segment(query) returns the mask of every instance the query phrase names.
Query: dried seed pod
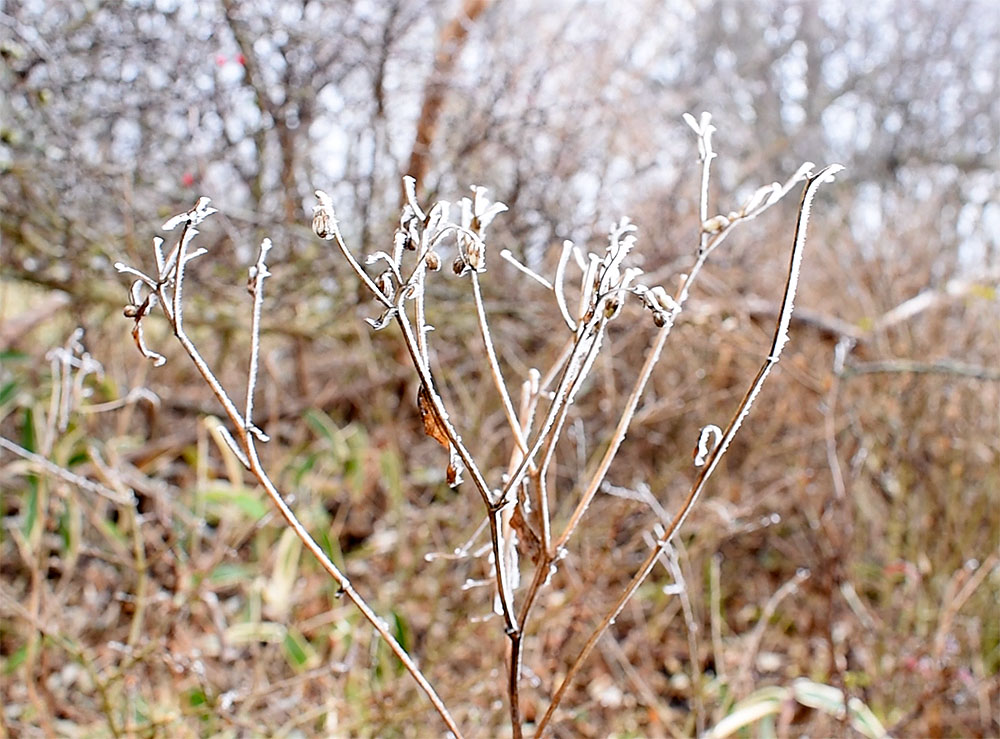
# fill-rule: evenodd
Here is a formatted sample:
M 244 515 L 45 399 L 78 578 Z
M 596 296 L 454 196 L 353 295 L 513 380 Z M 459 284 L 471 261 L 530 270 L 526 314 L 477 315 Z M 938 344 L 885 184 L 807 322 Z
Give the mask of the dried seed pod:
M 477 239 L 469 238 L 464 247 L 464 253 L 465 261 L 470 267 L 478 272 L 485 271 L 485 251 L 482 242 Z
M 726 216 L 720 214 L 705 221 L 702 225 L 702 230 L 704 233 L 713 234 L 720 232 L 730 224 L 730 219 Z
M 315 234 L 320 238 L 326 240 L 334 238 L 336 227 L 336 220 L 331 198 L 324 192 L 316 189 L 315 193 L 320 202 L 314 206 L 314 213 L 312 227 Z
M 426 262 L 427 268 L 431 271 L 439 271 L 441 267 L 441 260 L 439 255 L 433 251 L 429 251 L 426 256 Z

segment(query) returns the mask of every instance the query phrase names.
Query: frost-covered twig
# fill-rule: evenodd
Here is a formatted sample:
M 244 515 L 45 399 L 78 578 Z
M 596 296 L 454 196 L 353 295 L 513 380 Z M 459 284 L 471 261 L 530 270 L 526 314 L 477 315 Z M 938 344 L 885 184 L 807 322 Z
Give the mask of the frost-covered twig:
M 209 206 L 209 199 L 202 197 L 191 210 L 168 220 L 163 226 L 166 231 L 183 224 L 179 239 L 168 257 L 164 259 L 161 248 L 162 240 L 154 240 L 154 253 L 157 269 L 156 279 L 120 262 L 115 265 L 117 271 L 137 277 L 131 288 L 125 315 L 136 322 L 132 332 L 140 352 L 159 366 L 166 358 L 148 349 L 142 339 L 141 323 L 158 303 L 179 341 L 221 404 L 233 428 L 232 433 L 227 429 L 224 436 L 240 460 L 259 482 L 290 528 L 384 641 L 426 694 L 448 728 L 457 738 L 461 733 L 447 708 L 421 670 L 394 636 L 387 622 L 376 614 L 302 524 L 271 480 L 258 455 L 256 441 L 267 441 L 267 436 L 252 423 L 253 398 L 260 349 L 259 337 L 264 281 L 270 275 L 266 259 L 271 246 L 269 239 L 263 242 L 256 264 L 250 269 L 249 290 L 254 300 L 251 319 L 251 355 L 247 389 L 246 413 L 242 414 L 185 331 L 183 323 L 183 296 L 185 268 L 189 261 L 207 252 L 202 248 L 188 254 L 188 246 L 197 233 L 197 226 L 216 210 Z M 141 290 L 144 285 L 151 292 L 143 298 Z M 376 287 L 375 296 L 385 297 Z M 336 229 L 328 223 L 325 228 Z M 364 274 L 358 264 L 357 271 Z
M 750 410 L 770 370 L 779 359 L 783 348 L 788 340 L 787 331 L 791 316 L 800 272 L 809 215 L 812 201 L 820 185 L 833 180 L 834 175 L 843 168 L 839 165 L 830 165 L 807 179 L 800 203 L 781 309 L 767 357 L 733 415 L 720 441 L 702 468 L 688 495 L 668 527 L 663 531 L 649 555 L 622 594 L 600 622 L 570 666 L 537 728 L 537 736 L 542 735 L 569 686 L 601 637 L 652 570 L 663 547 L 667 546 L 680 527 L 684 523 Z
M 248 430 L 254 427 L 252 422 L 254 395 L 257 380 L 260 339 L 260 325 L 263 300 L 263 284 L 265 279 L 271 276 L 266 263 L 267 254 L 272 247 L 271 239 L 265 238 L 261 244 L 258 259 L 255 265 L 250 267 L 247 288 L 253 299 L 251 335 L 250 365 L 248 375 L 248 384 L 246 398 L 246 408 L 244 418 Z
M 403 283 L 392 287 L 394 298 L 378 320 L 370 322 L 374 329 L 382 329 L 393 319 L 400 326 L 403 339 L 421 383 L 418 404 L 427 433 L 449 449 L 447 480 L 453 486 L 460 484 L 462 470 L 467 471 L 487 508 L 501 612 L 508 631 L 515 630 L 513 599 L 504 551 L 501 513 L 506 501 L 489 486 L 476 460 L 464 443 L 438 390 L 431 370 L 423 308 L 424 280 L 428 268 L 434 271 L 441 266 L 436 249 L 444 237 L 454 235 L 458 253 L 453 264 L 453 271 L 460 275 L 483 272 L 487 266 L 483 232 L 496 215 L 507 209 L 502 203 L 487 203 L 484 188 L 473 187 L 474 197 L 460 200 L 461 224 L 449 221 L 450 204 L 438 203 L 425 213 L 416 199 L 413 178 L 404 178 L 405 205 L 395 237 L 392 255 L 386 255 L 393 277 L 404 275 L 402 260 L 406 251 L 418 251 L 417 264 Z M 320 238 L 335 239 L 357 274 L 377 299 L 389 297 L 384 287 L 393 283 L 386 280 L 380 285 L 370 279 L 353 256 L 341 237 L 330 198 L 321 191 L 316 191 L 320 202 L 315 208 L 314 230 Z M 414 302 L 414 318 L 412 322 L 406 310 L 407 301 Z M 502 377 L 494 372 L 499 390 L 503 386 Z M 484 333 L 486 342 L 490 342 L 488 326 Z M 485 323 L 485 314 L 480 311 L 480 321 Z

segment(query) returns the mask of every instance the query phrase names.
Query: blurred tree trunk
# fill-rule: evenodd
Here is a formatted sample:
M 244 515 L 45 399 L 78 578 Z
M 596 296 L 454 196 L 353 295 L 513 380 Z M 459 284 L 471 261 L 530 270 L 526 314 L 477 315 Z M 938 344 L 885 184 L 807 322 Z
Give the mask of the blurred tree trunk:
M 445 93 L 451 73 L 468 37 L 468 28 L 489 6 L 491 0 L 463 0 L 462 7 L 456 16 L 444 26 L 440 35 L 433 67 L 426 86 L 421 110 L 417 124 L 415 140 L 406 172 L 420 183 L 424 181 L 430 165 L 430 147 L 436 135 Z

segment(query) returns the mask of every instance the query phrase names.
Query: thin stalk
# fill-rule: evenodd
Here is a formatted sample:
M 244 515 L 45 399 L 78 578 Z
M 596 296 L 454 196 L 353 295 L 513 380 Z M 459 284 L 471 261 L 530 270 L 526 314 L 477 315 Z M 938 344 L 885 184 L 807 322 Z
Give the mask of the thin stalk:
M 564 285 L 565 270 L 570 255 L 573 249 L 573 243 L 567 240 L 563 244 L 563 248 L 558 262 L 554 279 L 554 289 L 557 305 L 564 320 L 571 331 L 575 332 L 577 328 L 576 322 L 570 314 L 565 300 Z
M 523 658 L 523 638 L 528 617 L 542 585 L 546 580 L 553 559 L 548 551 L 543 551 L 537 564 L 531 584 L 523 601 L 516 634 L 511 636 L 511 654 L 508 691 L 510 698 L 512 719 L 515 736 L 521 736 L 519 709 L 519 691 L 521 667 Z
M 494 560 L 501 611 L 505 624 L 505 632 L 511 637 L 517 633 L 517 623 L 514 615 L 513 600 L 513 594 L 510 587 L 510 580 L 506 566 L 507 562 L 502 544 L 502 536 L 500 532 L 503 509 L 491 510 L 488 513 L 490 528 L 492 549 Z
M 493 496 L 474 459 L 464 445 L 450 421 L 442 400 L 436 390 L 428 366 L 422 359 L 414 334 L 414 330 L 402 306 L 396 312 L 396 319 L 402 330 L 405 343 L 418 374 L 427 391 L 434 411 L 451 444 L 453 445 L 463 464 L 469 472 L 489 512 L 491 543 L 495 561 L 495 568 L 502 611 L 508 633 L 516 631 L 516 622 L 514 618 L 508 579 L 506 573 L 496 516 L 504 507 L 493 500 Z
M 74 485 L 79 488 L 103 497 L 117 504 L 125 506 L 134 506 L 136 502 L 134 495 L 124 495 L 106 486 L 83 477 L 59 466 L 43 456 L 28 450 L 0 435 L 0 447 L 5 449 L 29 461 L 46 474 L 56 477 Z
M 776 200 L 764 203 L 740 219 L 736 219 L 707 242 L 703 239 L 695 263 L 680 287 L 666 322 L 657 335 L 630 394 L 611 441 L 571 517 L 564 532 L 556 543 L 556 548 L 563 546 L 575 530 L 603 481 L 624 440 L 635 413 L 639 401 L 679 314 L 683 309 L 690 295 L 691 288 L 711 253 L 719 246 L 738 223 L 755 217 L 772 205 Z M 783 194 L 802 177 L 803 169 L 799 169 L 781 190 Z M 703 212 L 707 213 L 707 187 L 701 190 Z M 709 172 L 712 156 L 704 158 L 704 172 Z
M 469 472 L 477 489 L 487 505 L 491 510 L 497 507 L 490 489 L 470 452 L 466 448 L 450 420 L 442 400 L 437 392 L 429 367 L 423 360 L 413 326 L 401 306 L 397 311 L 395 317 L 403 333 L 404 343 L 410 354 L 419 378 L 427 391 L 435 413 L 450 442 L 455 448 L 463 464 Z
M 414 298 L 414 319 L 417 330 L 416 333 L 417 349 L 425 365 L 429 367 L 430 363 L 429 346 L 427 336 L 426 309 L 424 297 L 424 280 L 419 278 L 416 284 L 417 294 Z
M 648 354 L 621 416 L 610 443 L 571 517 L 564 532 L 556 543 L 557 548 L 563 546 L 575 530 L 603 481 L 625 437 L 642 394 L 678 316 L 689 298 L 691 288 L 711 253 L 719 246 L 738 223 L 755 217 L 775 203 L 777 198 L 763 203 L 739 219 L 735 219 L 724 229 L 706 242 L 703 238 L 695 263 L 680 287 L 666 322 L 657 335 L 652 348 Z M 798 170 L 781 189 L 781 194 L 785 193 L 804 175 L 804 167 Z M 708 189 L 703 187 L 701 191 L 701 206 L 703 214 L 708 212 Z M 708 156 L 703 160 L 704 172 L 708 173 L 712 157 Z
M 429 345 L 428 347 L 425 302 L 426 254 L 428 250 L 424 249 L 424 258 L 420 260 L 404 286 L 400 286 L 400 290 L 405 292 L 408 288 L 416 291 L 413 299 L 414 305 L 414 318 L 417 330 L 416 332 L 417 348 L 425 366 L 430 367 Z
M 597 330 L 598 324 L 604 318 L 596 316 L 580 326 L 567 363 L 564 369 L 545 420 L 539 430 L 536 440 L 504 487 L 500 497 L 500 505 L 506 502 L 508 494 L 519 485 L 523 476 L 546 440 L 565 402 L 570 398 L 580 366 L 578 363 L 580 351 L 592 333 Z
M 341 252 L 357 276 L 379 302 L 386 308 L 390 309 L 394 307 L 393 302 L 385 295 L 381 291 L 363 268 L 358 262 L 347 246 L 342 236 L 338 225 L 335 218 L 331 218 L 331 224 L 332 234 Z
M 673 323 L 668 321 L 659 331 L 645 360 L 635 384 L 628 398 L 611 441 L 563 532 L 556 542 L 556 549 L 563 547 L 576 528 L 604 479 L 611 464 L 624 440 L 641 396 L 656 364 L 661 356 L 663 347 L 670 333 Z
M 556 359 L 552 364 L 544 376 L 541 376 L 538 382 L 538 393 L 545 392 L 552 383 L 560 374 L 572 354 L 576 344 L 577 339 L 576 335 L 568 338 Z
M 554 554 L 551 548 L 551 535 L 548 524 L 549 516 L 547 488 L 545 477 L 549 466 L 553 457 L 556 444 L 561 435 L 573 398 L 587 375 L 600 348 L 606 323 L 606 319 L 601 319 L 596 329 L 596 333 L 587 350 L 587 354 L 576 376 L 573 380 L 571 389 L 561 407 L 558 419 L 548 435 L 548 440 L 540 461 L 537 477 L 540 502 L 544 516 L 543 521 L 545 525 L 543 529 L 543 548 L 550 557 Z
M 536 736 L 542 736 L 555 711 L 573 680 L 601 637 L 651 572 L 660 554 L 670 543 L 673 537 L 686 520 L 749 412 L 769 373 L 779 359 L 784 346 L 788 340 L 788 328 L 791 318 L 801 265 L 811 204 L 819 185 L 831 180 L 834 174 L 843 168 L 839 165 L 830 165 L 808 179 L 800 201 L 789 266 L 778 319 L 773 334 L 770 350 L 724 432 L 721 440 L 701 470 L 688 495 L 670 524 L 658 538 L 656 544 L 616 602 L 600 622 L 572 663 L 538 726 Z
M 255 441 L 245 430 L 238 428 L 237 433 L 251 465 L 250 471 L 262 486 L 287 523 L 322 567 L 337 583 L 340 589 L 375 629 L 427 696 L 450 731 L 457 737 L 463 736 L 447 708 L 419 667 L 392 634 L 388 624 L 373 611 L 361 595 L 356 591 L 348 578 L 334 564 L 289 507 L 266 473 L 257 455 Z
M 234 424 L 240 428 L 244 428 L 248 425 L 227 392 L 212 371 L 184 330 L 183 321 L 182 293 L 187 241 L 186 236 L 189 225 L 185 225 L 177 250 L 173 295 L 168 297 L 165 284 L 159 284 L 158 289 L 161 305 L 172 305 L 172 310 L 168 317 L 175 335 L 218 400 Z
M 263 298 L 263 284 L 265 279 L 270 276 L 266 263 L 267 252 L 271 249 L 271 239 L 264 239 L 261 244 L 258 259 L 250 278 L 249 286 L 253 296 L 253 303 L 251 323 L 251 338 L 250 361 L 244 419 L 248 428 L 253 424 L 252 418 L 254 401 L 254 393 L 257 381 L 260 343 L 260 328 Z
M 508 392 L 498 361 L 488 325 L 477 272 L 473 269 L 471 276 L 474 299 L 480 331 L 486 351 L 494 384 L 501 399 L 504 411 L 518 447 L 523 453 L 527 453 L 528 448 Z
M 523 633 L 518 630 L 510 634 L 511 648 L 510 664 L 508 675 L 508 690 L 513 739 L 522 739 L 523 735 L 519 704 L 519 678 Z

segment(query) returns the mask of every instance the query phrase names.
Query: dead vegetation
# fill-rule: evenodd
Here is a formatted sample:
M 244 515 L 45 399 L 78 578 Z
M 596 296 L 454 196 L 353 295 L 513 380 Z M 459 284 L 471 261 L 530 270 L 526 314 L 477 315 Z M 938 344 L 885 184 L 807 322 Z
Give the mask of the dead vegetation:
M 586 14 L 518 26 L 527 9 L 494 10 L 486 3 L 463 40 L 480 66 L 449 60 L 446 98 L 436 104 L 424 207 L 479 180 L 511 207 L 491 233 L 481 291 L 499 367 L 512 388 L 558 358 L 569 329 L 552 293 L 498 254 L 503 249 L 551 281 L 567 237 L 603 257 L 608 219 L 629 213 L 638 227 L 643 283 L 676 297 L 700 243 L 699 178 L 690 132 L 658 110 L 625 110 L 637 86 L 676 114 L 697 89 L 723 106 L 717 119 L 734 142 L 719 162 L 711 206 L 727 214 L 766 179 L 752 172 L 793 172 L 804 145 L 825 152 L 846 145 L 818 123 L 860 99 L 877 101 L 881 120 L 907 110 L 898 136 L 883 127 L 845 161 L 850 171 L 819 195 L 785 352 L 690 515 L 568 685 L 547 729 L 554 736 L 830 735 L 989 736 L 1000 733 L 1000 627 L 995 613 L 1000 591 L 1000 403 L 996 244 L 988 234 L 997 174 L 975 133 L 997 121 L 995 98 L 975 85 L 996 47 L 983 13 L 943 12 L 944 42 L 909 4 L 892 21 L 906 43 L 879 48 L 862 29 L 838 26 L 835 2 L 758 16 L 739 4 L 711 8 L 718 23 L 690 20 L 699 49 L 726 49 L 719 74 L 685 82 L 685 61 L 667 93 L 654 63 L 630 65 L 587 35 Z M 0 619 L 0 726 L 11 736 L 425 736 L 444 732 L 441 715 L 338 585 L 293 534 L 218 430 L 223 411 L 161 316 L 144 320 L 146 344 L 168 360 L 157 369 L 134 350 L 115 260 L 149 270 L 158 223 L 197 200 L 185 185 L 158 201 L 142 170 L 119 181 L 114 147 L 90 170 L 85 156 L 53 168 L 44 146 L 101 133 L 74 129 L 62 106 L 76 104 L 42 20 L 37 24 L 46 46 L 11 22 L 23 56 L 5 50 L 5 100 L 32 99 L 14 112 L 13 164 L 3 161 L 0 299 Z M 398 88 L 352 44 L 316 43 L 313 65 L 292 55 L 282 78 L 251 78 L 264 114 L 284 122 L 274 143 L 246 130 L 262 148 L 244 200 L 204 221 L 187 277 L 185 329 L 244 417 L 252 313 L 244 278 L 264 234 L 272 237 L 252 423 L 272 439 L 258 446 L 261 464 L 327 560 L 369 604 L 469 737 L 509 733 L 509 630 L 494 609 L 497 571 L 490 534 L 479 532 L 497 485 L 448 487 L 446 447 L 425 435 L 417 375 L 398 326 L 375 332 L 363 321 L 381 313 L 340 254 L 308 230 L 307 183 L 329 187 L 349 245 L 358 258 L 393 248 L 399 186 L 391 142 Z M 648 556 L 698 478 L 691 457 L 706 423 L 724 427 L 765 359 L 778 316 L 795 212 L 791 197 L 764 217 L 742 226 L 707 261 L 642 395 L 625 440 L 526 620 L 517 712 L 527 733 L 537 728 L 580 652 Z M 628 296 L 568 413 L 547 474 L 550 526 L 558 534 L 573 520 L 583 479 L 592 479 L 658 330 L 641 296 Z M 465 254 L 472 273 L 427 281 L 426 319 L 441 398 L 484 471 L 506 469 L 513 432 L 486 361 L 472 292 L 475 254 Z M 388 99 L 349 124 L 373 132 L 373 164 L 366 170 L 364 147 L 349 148 L 342 181 L 321 180 L 298 135 L 323 113 L 310 69 L 342 80 L 338 67 L 372 72 Z M 826 33 L 850 63 L 846 79 L 824 71 L 798 130 L 783 117 L 784 77 L 761 77 L 778 90 L 756 100 L 754 125 L 738 126 L 740 89 L 760 89 L 751 51 L 768 49 L 770 70 L 816 53 Z M 389 62 L 414 55 L 422 5 L 402 2 L 386 17 L 344 19 L 358 39 L 380 38 Z M 208 178 L 207 163 L 165 134 L 140 139 L 144 169 Z M 234 46 L 223 67 L 269 61 L 247 38 L 280 39 L 279 27 L 226 3 Z M 969 86 L 950 134 L 927 115 L 922 96 L 948 98 L 949 72 L 934 59 L 951 59 Z M 167 121 L 206 105 L 191 86 L 160 100 Z M 559 87 L 579 64 L 558 39 L 587 50 L 594 79 Z M 850 40 L 864 42 L 880 73 L 853 76 Z M 310 23 L 286 21 L 289 51 L 309 39 Z M 516 611 L 531 583 L 531 549 L 520 552 L 527 579 L 512 593 Z M 215 153 L 237 173 L 245 166 L 232 142 Z M 978 51 L 955 61 L 944 48 L 959 36 Z M 621 33 L 642 41 L 642 24 L 623 16 Z M 220 101 L 239 98 L 219 71 Z M 311 92 L 281 100 L 286 85 Z M 885 76 L 900 99 L 878 92 Z M 49 87 L 67 93 L 43 106 Z M 76 18 L 84 34 L 99 18 Z M 738 45 L 754 33 L 765 45 Z

